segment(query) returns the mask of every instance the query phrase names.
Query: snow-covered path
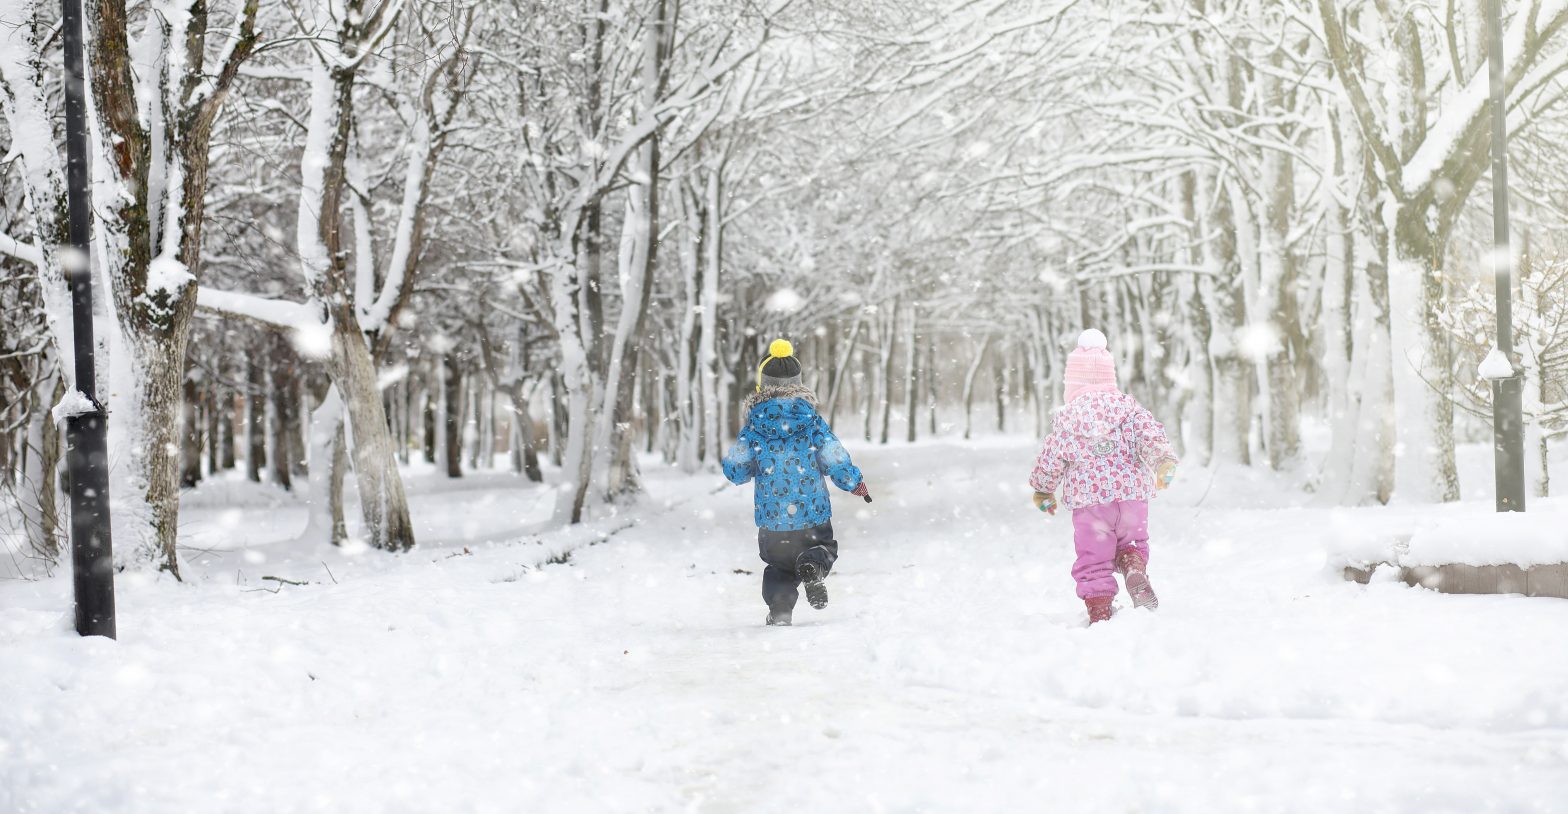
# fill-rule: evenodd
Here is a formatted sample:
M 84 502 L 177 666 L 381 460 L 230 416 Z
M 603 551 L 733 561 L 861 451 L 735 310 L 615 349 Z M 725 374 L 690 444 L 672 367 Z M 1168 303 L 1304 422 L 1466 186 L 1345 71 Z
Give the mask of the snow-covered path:
M 253 569 L 241 587 L 217 568 L 198 586 L 121 580 L 121 642 L 79 639 L 65 631 L 69 580 L 0 583 L 0 811 L 500 811 L 1568 811 L 1568 601 L 1511 597 L 1451 597 L 1388 583 L 1360 586 L 1336 580 L 1321 564 L 1325 538 L 1396 510 L 1245 509 L 1278 501 L 1271 484 L 1195 474 L 1155 504 L 1152 575 L 1163 602 L 1158 614 L 1128 611 L 1090 630 L 1071 591 L 1069 522 L 1043 518 L 1027 504 L 1028 441 L 855 449 L 878 502 L 838 501 L 841 554 L 826 611 L 797 608 L 795 628 L 764 628 L 748 493 L 703 480 L 659 476 L 638 523 L 551 566 L 528 567 L 585 534 L 526 544 L 421 551 L 329 580 L 310 556 Z M 312 582 L 253 592 L 261 572 Z

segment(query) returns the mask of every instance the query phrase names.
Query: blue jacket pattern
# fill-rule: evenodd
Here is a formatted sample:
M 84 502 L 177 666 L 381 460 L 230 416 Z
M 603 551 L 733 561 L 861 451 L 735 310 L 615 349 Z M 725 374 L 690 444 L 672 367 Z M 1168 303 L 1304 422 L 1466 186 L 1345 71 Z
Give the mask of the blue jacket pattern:
M 862 482 L 862 474 L 827 424 L 817 413 L 807 390 L 797 397 L 792 393 L 754 403 L 734 446 L 722 461 L 724 475 L 738 486 L 754 479 L 755 522 L 759 528 L 779 531 L 804 529 L 830 522 L 832 509 L 824 478 L 829 476 L 837 487 L 850 492 Z

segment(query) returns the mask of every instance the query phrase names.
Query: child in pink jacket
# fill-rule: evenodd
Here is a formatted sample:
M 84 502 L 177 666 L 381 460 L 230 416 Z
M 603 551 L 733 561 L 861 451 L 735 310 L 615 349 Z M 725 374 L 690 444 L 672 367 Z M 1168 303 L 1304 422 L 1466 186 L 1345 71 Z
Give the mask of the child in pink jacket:
M 1112 617 L 1112 602 L 1119 590 L 1113 573 L 1122 573 L 1135 607 L 1157 608 L 1158 600 L 1148 580 L 1148 500 L 1171 483 L 1177 459 L 1163 428 L 1136 399 L 1118 390 L 1113 359 L 1108 350 L 1105 335 L 1091 328 L 1080 336 L 1077 349 L 1069 354 L 1065 375 L 1065 404 L 1055 415 L 1052 433 L 1046 439 L 1030 479 L 1036 507 L 1054 516 L 1058 504 L 1054 495 L 1060 486 L 1061 502 L 1073 511 L 1074 538 L 1077 557 L 1072 573 L 1077 585 L 1077 595 L 1085 602 L 1091 624 Z

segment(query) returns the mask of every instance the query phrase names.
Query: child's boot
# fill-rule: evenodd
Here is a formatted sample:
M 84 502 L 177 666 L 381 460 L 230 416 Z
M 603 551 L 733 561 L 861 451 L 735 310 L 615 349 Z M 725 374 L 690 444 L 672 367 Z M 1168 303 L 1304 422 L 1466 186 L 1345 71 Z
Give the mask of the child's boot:
M 828 594 L 825 584 L 825 575 L 820 565 L 812 561 L 807 560 L 797 563 L 797 573 L 803 584 L 807 600 L 813 608 L 820 610 L 828 604 Z
M 1124 575 L 1127 590 L 1132 599 L 1135 608 L 1147 608 L 1154 611 L 1158 606 L 1158 599 L 1151 585 L 1146 572 L 1146 561 L 1136 549 L 1126 548 L 1119 551 L 1116 556 L 1116 570 Z
M 1114 597 L 1091 597 L 1084 600 L 1091 625 L 1098 622 L 1109 620 L 1113 614 L 1112 604 Z
M 766 625 L 771 626 L 792 626 L 792 610 L 770 610 L 766 620 Z

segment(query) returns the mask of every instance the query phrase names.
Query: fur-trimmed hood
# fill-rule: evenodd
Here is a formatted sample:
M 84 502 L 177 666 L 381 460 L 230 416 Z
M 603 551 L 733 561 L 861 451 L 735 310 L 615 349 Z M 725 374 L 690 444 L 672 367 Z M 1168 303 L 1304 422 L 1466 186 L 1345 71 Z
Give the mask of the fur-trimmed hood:
M 766 401 L 778 399 L 803 399 L 815 411 L 818 405 L 817 399 L 813 391 L 806 386 L 797 384 L 778 387 L 765 387 L 761 390 L 750 394 L 743 400 L 742 409 L 748 412 L 758 404 Z
M 747 413 L 746 426 L 760 438 L 783 438 L 807 431 L 818 420 L 815 395 L 810 389 L 801 385 L 789 385 L 780 387 L 767 387 L 748 396 L 743 405 Z

